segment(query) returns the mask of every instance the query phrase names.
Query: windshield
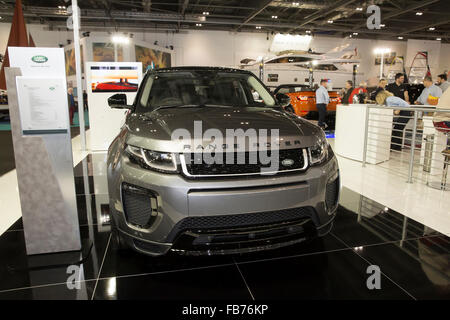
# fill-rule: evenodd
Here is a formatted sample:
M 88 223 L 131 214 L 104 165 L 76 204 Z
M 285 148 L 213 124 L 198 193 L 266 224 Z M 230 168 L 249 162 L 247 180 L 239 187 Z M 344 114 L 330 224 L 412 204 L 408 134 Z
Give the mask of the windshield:
M 172 107 L 192 105 L 207 106 L 226 106 L 237 107 L 260 106 L 265 107 L 275 106 L 275 100 L 260 82 L 252 75 L 244 73 L 235 73 L 215 71 L 176 71 L 149 76 L 143 86 L 144 86 L 138 103 L 136 112 L 148 112 L 161 107 Z

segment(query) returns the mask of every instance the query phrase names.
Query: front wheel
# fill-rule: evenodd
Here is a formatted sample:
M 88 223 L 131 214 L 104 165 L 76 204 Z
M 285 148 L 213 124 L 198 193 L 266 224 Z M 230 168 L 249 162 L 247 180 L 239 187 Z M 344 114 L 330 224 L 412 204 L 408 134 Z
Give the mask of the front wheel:
M 123 251 L 128 249 L 128 247 L 122 237 L 116 226 L 112 217 L 111 218 L 111 244 L 113 248 L 119 251 Z

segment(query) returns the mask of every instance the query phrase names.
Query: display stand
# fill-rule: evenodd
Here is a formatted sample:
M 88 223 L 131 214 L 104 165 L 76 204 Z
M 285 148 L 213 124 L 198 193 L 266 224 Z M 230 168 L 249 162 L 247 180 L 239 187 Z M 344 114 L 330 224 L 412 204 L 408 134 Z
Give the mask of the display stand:
M 115 94 L 120 93 L 126 94 L 128 103 L 132 104 L 136 96 L 138 87 L 142 80 L 142 63 L 138 62 L 86 62 L 86 72 L 87 92 L 89 104 L 90 140 L 90 149 L 93 151 L 106 151 L 113 140 L 119 133 L 121 128 L 125 122 L 125 117 L 128 110 L 123 110 L 111 109 L 108 104 L 108 98 Z
M 349 105 L 338 105 L 336 112 L 335 146 L 334 149 L 337 155 L 353 160 L 359 161 L 363 161 L 364 153 L 364 147 L 366 116 L 369 111 L 368 105 L 364 104 L 351 104 Z M 370 122 L 378 124 L 370 129 L 367 140 L 371 142 L 367 147 L 367 155 L 366 162 L 372 164 L 377 164 L 389 160 L 392 129 L 393 117 L 393 109 L 370 109 Z
M 33 130 L 23 133 L 21 114 L 27 110 L 20 110 L 17 83 L 17 77 L 23 76 L 20 68 L 6 68 L 6 80 L 8 92 L 12 135 L 24 230 L 27 255 L 80 250 L 81 245 L 76 203 L 70 130 L 66 129 L 52 130 Z M 61 103 L 63 121 L 67 122 L 62 127 L 68 127 L 67 99 L 64 99 Z

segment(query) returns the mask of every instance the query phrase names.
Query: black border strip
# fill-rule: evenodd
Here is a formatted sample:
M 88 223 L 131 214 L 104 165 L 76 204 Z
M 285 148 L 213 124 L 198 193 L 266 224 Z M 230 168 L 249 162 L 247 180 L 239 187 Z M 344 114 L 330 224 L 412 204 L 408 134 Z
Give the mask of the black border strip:
M 50 129 L 48 130 L 23 130 L 23 135 L 33 135 L 50 134 L 57 134 L 68 133 L 68 130 L 66 129 Z

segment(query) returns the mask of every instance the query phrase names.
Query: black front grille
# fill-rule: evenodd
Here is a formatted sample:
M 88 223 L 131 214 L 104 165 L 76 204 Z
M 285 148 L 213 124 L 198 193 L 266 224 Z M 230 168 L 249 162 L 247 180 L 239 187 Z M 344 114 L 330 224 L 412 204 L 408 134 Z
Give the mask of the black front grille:
M 127 222 L 141 228 L 149 228 L 156 218 L 157 212 L 155 211 L 157 207 L 156 204 L 156 199 L 155 195 L 148 190 L 138 187 L 127 184 L 122 184 L 122 198 L 124 209 L 125 214 Z
M 327 184 L 326 191 L 326 196 L 325 198 L 328 210 L 329 209 L 334 208 L 337 204 L 339 192 L 339 178 L 337 178 L 332 182 Z
M 171 243 L 180 234 L 186 231 L 203 232 L 222 230 L 234 230 L 252 227 L 258 228 L 257 227 L 271 224 L 284 223 L 295 221 L 307 218 L 310 218 L 317 226 L 318 220 L 315 211 L 312 207 L 299 207 L 301 208 L 296 208 L 273 211 L 240 214 L 207 216 L 198 216 L 188 217 L 178 222 L 174 227 L 167 240 Z
M 205 154 L 199 153 L 185 154 L 186 167 L 189 175 L 196 176 L 230 175 L 241 174 L 261 174 L 265 168 L 268 172 L 270 167 L 275 167 L 275 171 L 281 172 L 289 170 L 301 170 L 305 165 L 305 160 L 303 154 L 303 149 L 290 149 L 288 150 L 278 150 L 279 156 L 274 158 L 275 164 L 267 163 L 268 159 L 261 158 L 259 152 L 239 152 L 232 153 L 234 157 L 230 157 L 230 153 L 211 153 L 210 156 L 215 161 L 211 164 L 205 156 Z M 267 151 L 267 157 L 271 157 L 270 151 Z M 227 157 L 233 159 L 231 163 L 229 159 L 227 162 Z M 266 155 L 265 151 L 263 154 Z

